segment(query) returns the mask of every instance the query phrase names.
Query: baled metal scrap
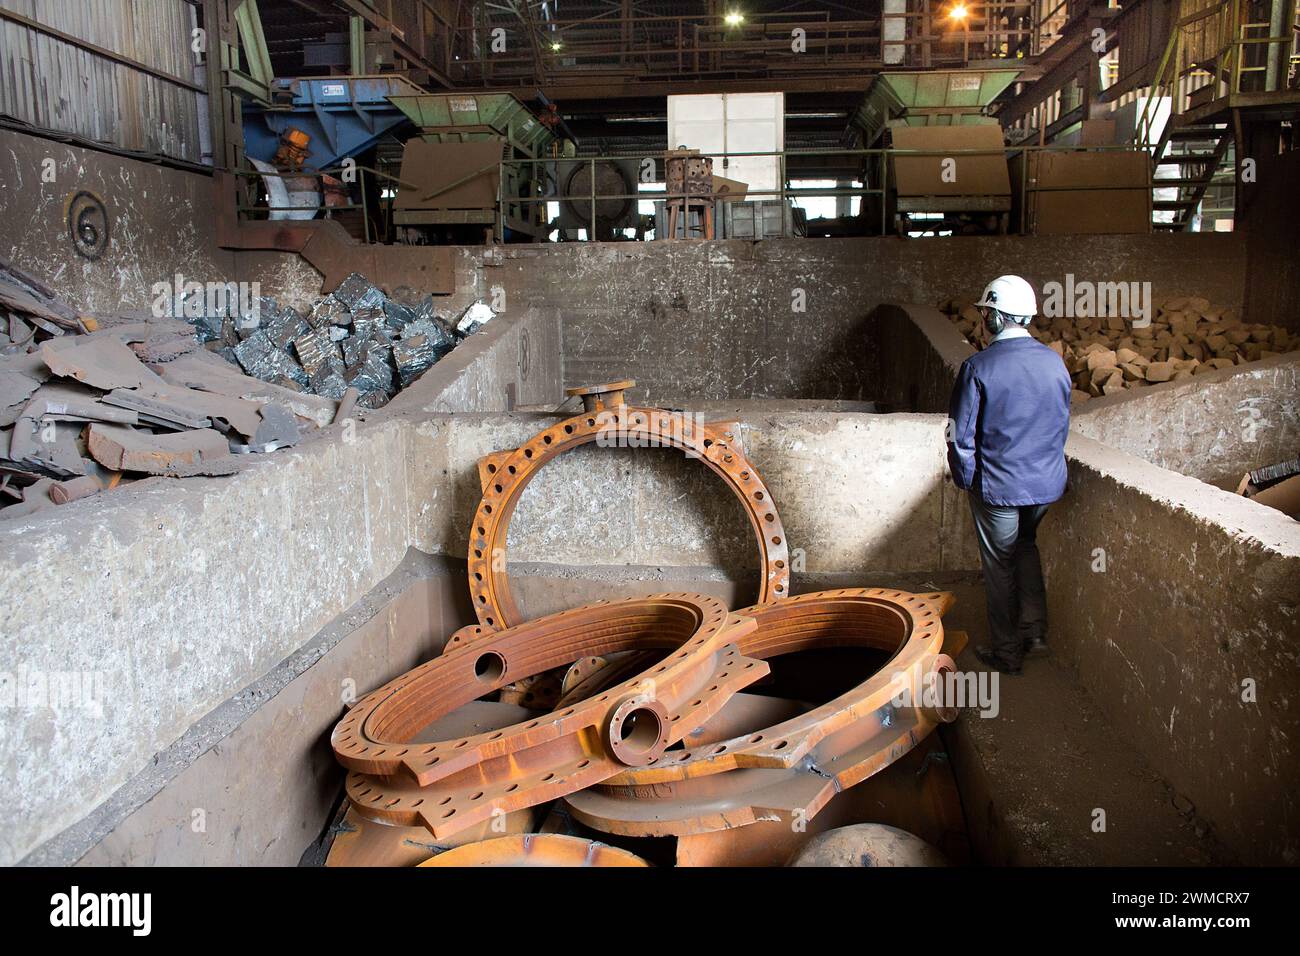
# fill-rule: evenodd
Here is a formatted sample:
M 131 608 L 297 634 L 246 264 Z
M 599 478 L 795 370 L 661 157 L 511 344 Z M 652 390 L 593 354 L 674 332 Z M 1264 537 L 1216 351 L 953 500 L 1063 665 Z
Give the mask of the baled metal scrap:
M 333 291 L 310 305 L 280 307 L 274 299 L 260 297 L 255 313 L 238 316 L 187 315 L 200 343 L 260 379 L 337 400 L 349 385 L 358 388 L 360 407 L 378 408 L 424 373 L 495 314 L 486 304 L 475 303 L 457 314 L 441 311 L 430 294 L 416 300 L 409 290 L 398 289 L 399 300 L 391 298 L 361 274 L 352 273 Z

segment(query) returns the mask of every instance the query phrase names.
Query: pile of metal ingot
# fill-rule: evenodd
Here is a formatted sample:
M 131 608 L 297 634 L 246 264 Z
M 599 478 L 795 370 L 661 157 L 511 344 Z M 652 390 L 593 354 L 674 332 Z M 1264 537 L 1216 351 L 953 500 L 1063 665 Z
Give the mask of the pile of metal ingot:
M 331 865 L 638 865 L 643 837 L 677 837 L 675 864 L 784 865 L 817 833 L 844 823 L 878 822 L 876 804 L 931 808 L 944 802 L 924 789 L 925 767 L 943 762 L 930 731 L 957 717 L 939 689 L 966 635 L 945 632 L 941 620 L 953 597 L 865 587 L 789 595 L 789 550 L 775 502 L 741 445 L 736 423 L 690 424 L 679 411 L 624 405 L 624 383 L 571 391 L 583 397 L 584 412 L 546 428 L 517 449 L 489 455 L 479 463 L 483 494 L 470 532 L 468 576 L 478 622 L 451 634 L 441 654 L 379 688 L 352 707 L 331 734 L 335 756 L 347 769 L 347 811 L 330 854 Z M 559 454 L 611 434 L 614 428 L 634 447 L 674 447 L 703 462 L 742 502 L 760 547 L 759 603 L 734 612 L 714 597 L 680 591 L 604 602 L 524 621 L 511 596 L 502 560 L 512 512 L 532 476 Z M 846 647 L 876 651 L 888 664 L 821 706 L 747 692 L 768 679 L 775 662 L 788 655 Z M 889 792 L 855 787 L 897 761 L 914 762 Z
M 1300 349 L 1300 337 L 1281 327 L 1244 321 L 1232 310 L 1213 305 L 1207 298 L 1185 296 L 1166 300 L 1146 322 L 1121 314 L 1062 318 L 1036 317 L 1028 328 L 1032 336 L 1059 354 L 1072 376 L 1072 402 L 1076 404 L 1133 388 L 1173 381 L 1261 360 Z M 952 299 L 942 306 L 956 327 L 977 350 L 989 346 L 992 336 L 975 306 Z

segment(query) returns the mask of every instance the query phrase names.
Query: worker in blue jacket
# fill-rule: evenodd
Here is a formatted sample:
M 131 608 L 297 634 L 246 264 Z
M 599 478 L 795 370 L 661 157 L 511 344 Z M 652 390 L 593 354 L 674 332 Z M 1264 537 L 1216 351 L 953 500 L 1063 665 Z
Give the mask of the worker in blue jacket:
M 1028 326 L 1037 310 L 1035 291 L 1025 279 L 1010 274 L 991 281 L 976 305 L 993 337 L 988 347 L 963 361 L 951 398 L 947 449 L 952 478 L 968 495 L 977 533 L 986 593 L 990 643 L 974 648 L 979 661 L 1006 674 L 1020 674 L 1024 656 L 1046 652 L 1046 596 L 1035 533 L 1050 504 L 1062 497 L 1067 480 L 1064 450 L 1069 424 L 1071 381 L 1061 357 L 1031 337 Z

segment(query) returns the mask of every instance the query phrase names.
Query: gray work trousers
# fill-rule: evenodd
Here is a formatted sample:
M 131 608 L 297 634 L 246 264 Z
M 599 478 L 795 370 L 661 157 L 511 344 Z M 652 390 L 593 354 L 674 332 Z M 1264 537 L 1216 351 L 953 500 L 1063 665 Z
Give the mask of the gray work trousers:
M 999 506 L 986 503 L 975 494 L 969 493 L 969 500 L 976 527 L 986 594 L 988 626 L 993 653 L 1004 663 L 1015 665 L 1023 659 L 1025 643 L 1031 639 L 1045 637 L 1047 618 L 1045 589 L 1036 539 L 1037 528 L 1048 509 L 1048 505 Z

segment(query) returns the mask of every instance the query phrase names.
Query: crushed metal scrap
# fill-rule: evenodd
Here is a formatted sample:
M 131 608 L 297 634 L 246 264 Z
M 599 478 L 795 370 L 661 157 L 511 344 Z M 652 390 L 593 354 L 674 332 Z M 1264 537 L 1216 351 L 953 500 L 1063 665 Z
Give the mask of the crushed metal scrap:
M 0 358 L 0 518 L 16 518 L 85 498 L 143 476 L 229 475 L 238 470 L 236 453 L 279 448 L 297 443 L 305 432 L 331 423 L 335 404 L 251 379 L 195 345 L 192 330 L 182 322 L 160 321 L 111 323 L 98 331 L 29 341 Z
M 273 298 L 261 297 L 240 312 L 238 304 L 222 302 L 214 312 L 198 296 L 179 302 L 177 316 L 192 325 L 196 341 L 261 381 L 339 401 L 348 388 L 356 389 L 360 408 L 380 408 L 495 316 L 490 307 L 477 302 L 457 313 L 440 306 L 434 295 L 419 296 L 404 288 L 389 296 L 359 273 L 352 273 L 333 291 L 310 303 L 282 306 Z

